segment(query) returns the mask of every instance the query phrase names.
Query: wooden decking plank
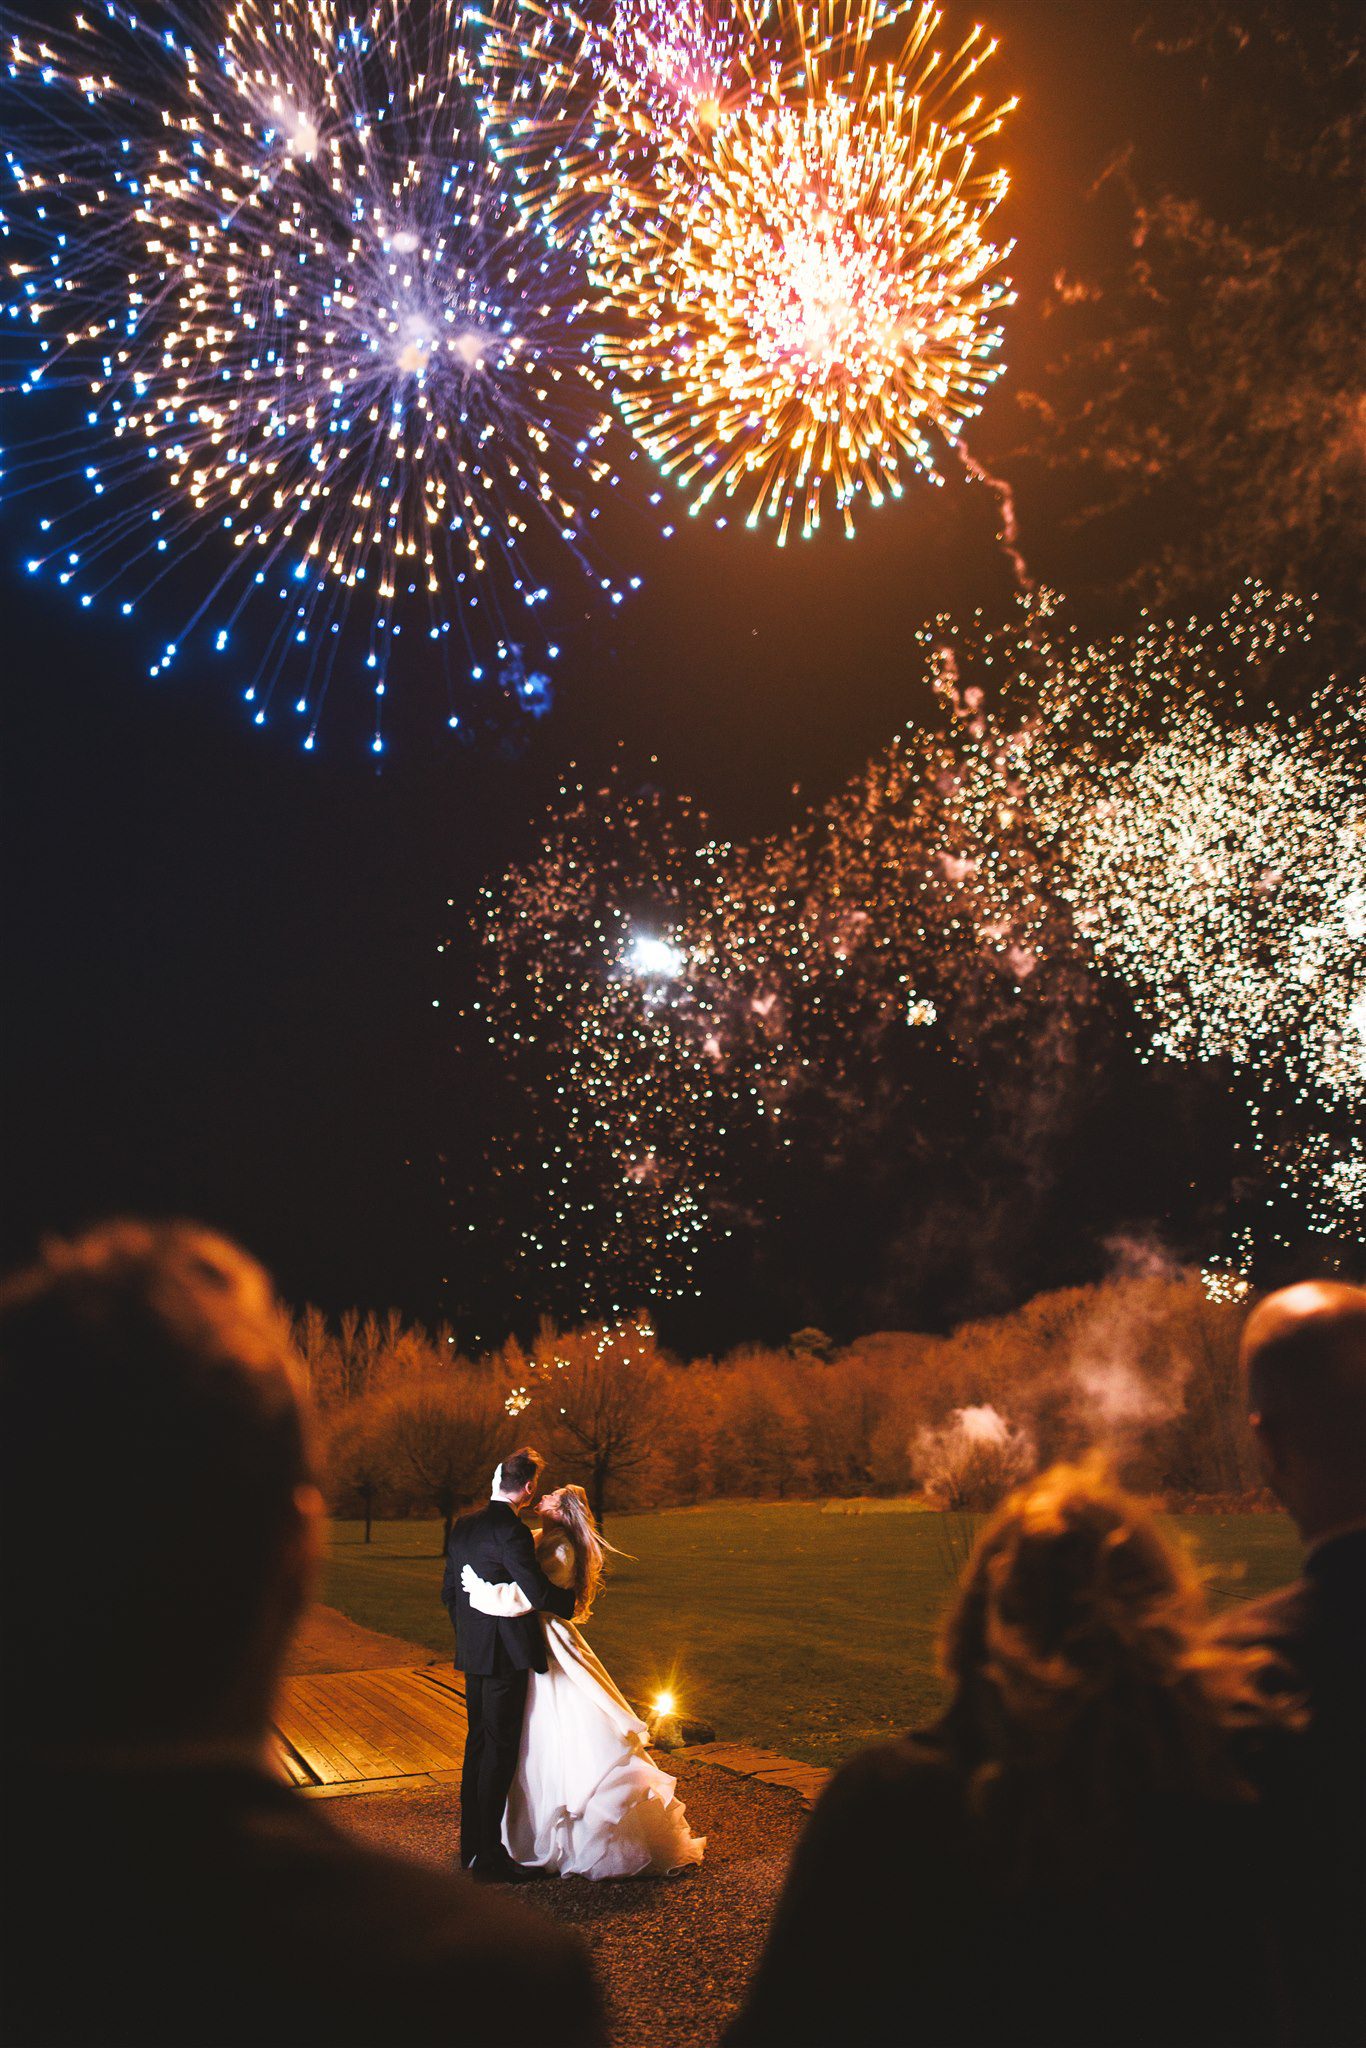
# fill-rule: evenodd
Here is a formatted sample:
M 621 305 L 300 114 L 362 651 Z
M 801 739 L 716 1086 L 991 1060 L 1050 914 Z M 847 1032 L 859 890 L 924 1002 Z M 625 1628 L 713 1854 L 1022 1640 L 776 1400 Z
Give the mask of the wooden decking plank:
M 426 1682 L 423 1673 L 399 1670 L 368 1672 L 365 1677 L 386 1687 L 399 1690 L 403 1695 L 423 1705 L 425 1709 L 463 1716 L 465 1712 L 465 1701 L 463 1693 L 444 1687 L 434 1686 Z
M 403 1684 L 396 1674 L 372 1673 L 376 1692 L 391 1703 L 391 1710 L 401 1717 L 405 1724 L 418 1727 L 447 1747 L 463 1745 L 468 1718 L 453 1700 L 447 1704 L 438 1699 L 427 1689 Z
M 334 1783 L 358 1780 L 370 1776 L 374 1761 L 368 1751 L 357 1755 L 354 1738 L 344 1724 L 339 1727 L 336 1717 L 314 1703 L 296 1700 L 282 1719 L 286 1735 L 322 1781 Z M 388 1773 L 392 1767 L 386 1759 L 383 1769 Z
M 327 1776 L 352 1775 L 344 1750 L 330 1741 L 325 1730 L 326 1725 L 310 1708 L 308 1704 L 291 1691 L 290 1696 L 282 1702 L 278 1712 L 282 1736 L 305 1758 L 311 1768 L 321 1768 Z
M 312 1785 L 317 1782 L 315 1776 L 304 1759 L 278 1730 L 273 1730 L 269 1750 L 270 1759 L 277 1773 L 288 1782 L 295 1785 Z
M 332 1688 L 320 1695 L 313 1687 L 314 1681 L 301 1680 L 295 1698 L 295 1708 L 317 1745 L 334 1759 L 333 1776 L 348 1778 L 392 1773 L 395 1760 L 386 1755 L 381 1758 L 353 1725 L 353 1715 L 349 1704 L 338 1701 Z
M 423 1789 L 445 1789 L 459 1783 L 459 1772 L 433 1772 L 417 1774 L 399 1779 L 368 1780 L 336 1785 L 302 1788 L 301 1796 L 316 1799 L 324 1799 L 398 1790 Z
M 441 1695 L 455 1697 L 463 1706 L 466 1702 L 464 1674 L 440 1669 L 423 1668 L 413 1670 L 411 1675 L 426 1687 Z
M 467 1722 L 463 1683 L 458 1674 L 412 1667 L 352 1673 L 300 1675 L 285 1681 L 278 1706 L 275 1750 L 281 1771 L 307 1789 L 325 1790 L 424 1778 L 432 1782 L 454 1782 L 462 1761 Z
M 364 1775 L 342 1747 L 325 1732 L 326 1722 L 321 1723 L 304 1702 L 294 1697 L 283 1703 L 279 1714 L 282 1734 L 323 1782 L 338 1782 Z
M 466 1724 L 449 1713 L 440 1719 L 403 1691 L 378 1684 L 375 1688 L 380 1709 L 389 1717 L 405 1744 L 405 1754 L 428 1758 L 427 1768 L 454 1768 L 463 1755 Z
M 302 1695 L 330 1742 L 346 1759 L 350 1767 L 346 1774 L 367 1777 L 404 1774 L 404 1760 L 370 1739 L 373 1720 L 348 1693 L 343 1678 L 329 1677 L 325 1689 L 316 1681 L 302 1681 L 311 1689 Z
M 386 1759 L 398 1775 L 425 1768 L 433 1745 L 402 1724 L 387 1702 L 372 1683 L 373 1673 L 357 1673 L 333 1680 L 338 1717 L 345 1715 L 348 1723 L 348 1751 L 360 1754 L 359 1744 L 364 1743 L 374 1757 Z
M 371 1681 L 371 1673 L 357 1675 L 337 1686 L 336 1711 L 349 1715 L 352 1728 L 380 1754 L 387 1755 L 393 1763 L 404 1767 L 409 1766 L 412 1732 L 394 1711 L 391 1703 Z
M 395 1703 L 389 1708 L 395 1743 L 401 1743 L 405 1763 L 415 1768 L 454 1767 L 463 1751 L 463 1741 L 446 1731 L 435 1731 L 419 1722 L 409 1719 Z M 425 1759 L 419 1767 L 417 1759 Z
M 355 1776 L 355 1772 L 344 1757 L 319 1744 L 308 1729 L 301 1727 L 297 1720 L 291 1720 L 288 1740 L 317 1780 L 323 1783 L 336 1783 Z

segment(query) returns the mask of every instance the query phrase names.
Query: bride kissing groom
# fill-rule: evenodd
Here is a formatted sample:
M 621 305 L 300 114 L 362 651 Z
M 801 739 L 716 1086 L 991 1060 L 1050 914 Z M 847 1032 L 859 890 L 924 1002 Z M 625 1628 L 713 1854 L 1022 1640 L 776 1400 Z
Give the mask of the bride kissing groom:
M 488 1505 L 456 1522 L 450 1534 L 442 1594 L 456 1634 L 455 1664 L 465 1675 L 468 1727 L 461 1782 L 461 1864 L 479 1882 L 516 1882 L 549 1875 L 613 1878 L 667 1873 L 701 1861 L 706 1839 L 691 1836 L 673 1781 L 648 1758 L 645 1728 L 591 1649 L 577 1626 L 589 1617 L 608 1551 L 581 1486 L 564 1486 L 534 1502 L 542 1529 L 536 1541 L 520 1516 L 534 1501 L 545 1463 L 537 1451 L 522 1447 L 497 1467 Z

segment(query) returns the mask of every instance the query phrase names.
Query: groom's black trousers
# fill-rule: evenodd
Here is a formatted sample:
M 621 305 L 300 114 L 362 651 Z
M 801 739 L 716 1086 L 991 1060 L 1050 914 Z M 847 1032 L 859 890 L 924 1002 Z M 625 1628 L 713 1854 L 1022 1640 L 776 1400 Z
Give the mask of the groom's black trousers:
M 525 1669 L 495 1675 L 465 1674 L 468 1725 L 461 1778 L 461 1860 L 466 1869 L 478 1857 L 485 1867 L 503 1862 L 508 1857 L 501 1838 L 502 1819 L 518 1762 L 529 1675 Z

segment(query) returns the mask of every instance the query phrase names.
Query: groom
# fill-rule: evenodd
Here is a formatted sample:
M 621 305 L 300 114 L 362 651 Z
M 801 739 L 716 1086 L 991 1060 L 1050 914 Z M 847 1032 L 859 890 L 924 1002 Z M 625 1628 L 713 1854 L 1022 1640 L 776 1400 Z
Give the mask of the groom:
M 530 1531 L 518 1517 L 536 1495 L 545 1462 L 538 1452 L 522 1447 L 505 1460 L 494 1473 L 489 1505 L 455 1522 L 449 1539 L 442 1594 L 456 1633 L 455 1666 L 465 1674 L 468 1726 L 461 1781 L 461 1863 L 480 1882 L 523 1882 L 532 1874 L 514 1862 L 502 1843 L 502 1818 L 517 1766 L 530 1670 L 545 1673 L 547 1660 L 539 1609 L 571 1620 L 576 1600 L 572 1590 L 555 1587 L 540 1569 Z M 515 1582 L 530 1601 L 533 1612 L 508 1618 L 486 1615 L 471 1607 L 460 1576 L 467 1562 L 480 1577 L 494 1584 Z

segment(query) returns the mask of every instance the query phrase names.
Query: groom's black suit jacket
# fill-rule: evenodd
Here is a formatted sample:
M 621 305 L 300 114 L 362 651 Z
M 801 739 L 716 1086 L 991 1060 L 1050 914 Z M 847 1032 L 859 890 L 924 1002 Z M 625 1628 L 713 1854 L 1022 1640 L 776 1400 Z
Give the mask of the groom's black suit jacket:
M 448 1545 L 442 1595 L 456 1632 L 455 1667 L 470 1675 L 495 1676 L 518 1670 L 547 1670 L 545 1639 L 537 1611 L 546 1610 L 566 1620 L 572 1619 L 575 1602 L 573 1590 L 556 1587 L 538 1566 L 532 1535 L 510 1506 L 497 1500 L 454 1523 Z M 507 1618 L 484 1615 L 470 1604 L 461 1582 L 462 1567 L 468 1563 L 479 1576 L 492 1584 L 516 1583 L 532 1603 L 533 1613 Z

